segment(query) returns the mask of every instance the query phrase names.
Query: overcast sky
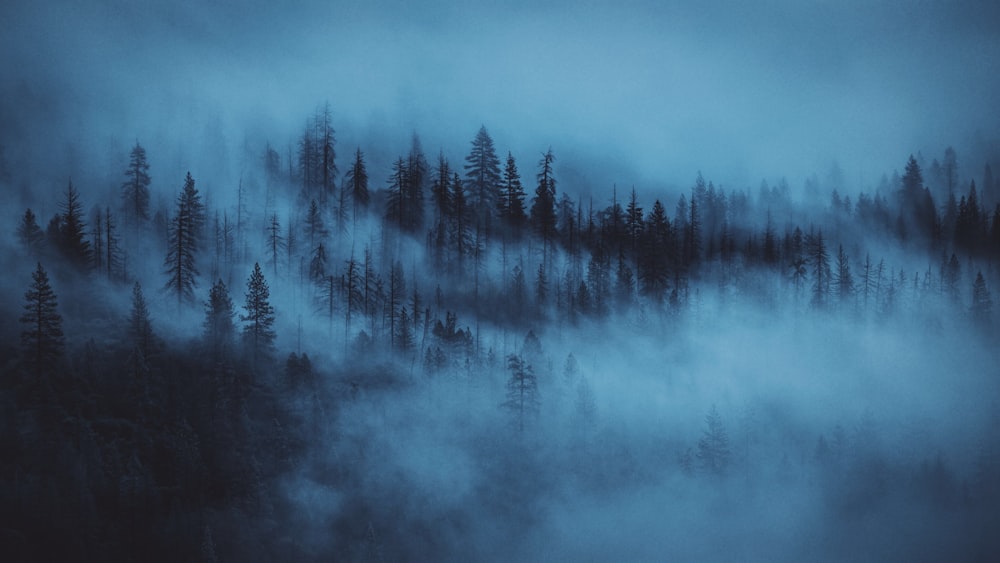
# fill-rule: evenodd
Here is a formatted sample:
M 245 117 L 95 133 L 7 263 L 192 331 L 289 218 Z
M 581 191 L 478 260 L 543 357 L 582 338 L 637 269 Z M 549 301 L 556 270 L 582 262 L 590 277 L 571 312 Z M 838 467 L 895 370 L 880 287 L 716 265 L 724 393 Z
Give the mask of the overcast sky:
M 539 153 L 551 144 L 570 181 L 584 183 L 567 168 L 593 158 L 586 181 L 601 190 L 612 182 L 640 187 L 689 186 L 698 170 L 726 185 L 740 188 L 785 175 L 794 183 L 839 159 L 849 180 L 873 184 L 882 172 L 901 167 L 910 151 L 938 157 L 946 145 L 965 146 L 976 134 L 992 140 L 1000 129 L 1000 10 L 995 2 L 555 2 L 433 3 L 389 1 L 286 3 L 280 2 L 12 2 L 0 6 L 0 136 L 10 155 L 57 130 L 66 143 L 85 144 L 110 135 L 168 142 L 205 130 L 207 120 L 222 125 L 232 145 L 246 134 L 285 145 L 319 102 L 330 101 L 344 156 L 359 143 L 365 150 L 403 151 L 413 130 L 419 131 L 430 154 L 442 148 L 460 159 L 481 122 L 490 129 L 500 151 L 512 150 L 531 171 Z M 978 175 L 983 163 L 967 163 Z

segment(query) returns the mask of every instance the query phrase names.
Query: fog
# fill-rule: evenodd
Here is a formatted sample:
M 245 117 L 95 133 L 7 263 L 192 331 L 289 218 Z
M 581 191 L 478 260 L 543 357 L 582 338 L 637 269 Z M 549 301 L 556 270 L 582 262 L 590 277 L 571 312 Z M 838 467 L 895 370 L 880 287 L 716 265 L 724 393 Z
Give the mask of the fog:
M 397 2 L 56 2 L 0 5 L 0 244 L 0 366 L 0 552 L 19 560 L 388 561 L 840 561 L 995 560 L 1000 554 L 1000 349 L 992 291 L 1000 287 L 1000 134 L 1000 9 L 993 3 L 843 3 L 507 2 L 487 6 Z M 517 220 L 508 199 L 508 152 L 521 175 L 525 216 Z M 495 177 L 477 184 L 476 151 L 497 158 Z M 366 196 L 358 192 L 357 150 L 367 169 Z M 148 203 L 128 199 L 146 188 Z
M 237 157 L 245 136 L 284 147 L 316 104 L 328 99 L 334 112 L 341 146 L 385 150 L 388 161 L 418 130 L 429 153 L 458 150 L 482 122 L 489 127 L 500 148 L 534 156 L 550 145 L 586 172 L 579 188 L 604 191 L 610 183 L 685 187 L 696 170 L 711 170 L 717 182 L 732 188 L 786 175 L 796 188 L 806 176 L 839 160 L 849 180 L 871 187 L 903 151 L 941 152 L 948 144 L 975 151 L 973 163 L 985 158 L 976 135 L 992 141 L 999 122 L 991 103 L 1000 84 L 995 61 L 1000 60 L 999 13 L 994 3 L 843 3 L 811 6 L 779 1 L 761 9 L 729 1 L 696 6 L 680 2 L 578 3 L 502 3 L 489 7 L 394 2 L 214 3 L 159 2 L 35 3 L 4 3 L 1 129 L 10 162 L 35 163 L 52 143 L 75 145 L 77 169 L 93 156 L 107 160 L 109 136 L 127 146 L 137 137 L 153 152 L 182 153 L 160 162 L 160 172 L 211 167 L 197 156 L 211 150 Z

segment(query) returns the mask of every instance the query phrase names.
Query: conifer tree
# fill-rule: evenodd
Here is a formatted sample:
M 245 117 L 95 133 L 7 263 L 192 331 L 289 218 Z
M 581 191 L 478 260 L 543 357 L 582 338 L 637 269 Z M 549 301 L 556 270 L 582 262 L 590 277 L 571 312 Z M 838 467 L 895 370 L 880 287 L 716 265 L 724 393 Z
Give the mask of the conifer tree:
M 393 165 L 393 171 L 388 181 L 388 192 L 386 201 L 385 218 L 386 222 L 396 227 L 401 232 L 405 229 L 408 203 L 406 196 L 408 189 L 408 181 L 409 175 L 406 162 L 399 157 Z
M 165 264 L 168 280 L 164 289 L 176 295 L 179 305 L 186 301 L 193 301 L 193 291 L 196 284 L 195 276 L 199 275 L 195 265 L 196 240 L 191 230 L 193 223 L 190 217 L 190 211 L 182 199 L 178 203 L 178 212 L 169 222 L 168 251 Z
M 305 232 L 309 244 L 308 249 L 310 253 L 317 248 L 317 244 L 320 244 L 326 235 L 326 232 L 322 213 L 315 199 L 310 201 L 305 221 Z
M 429 173 L 429 167 L 420 144 L 419 138 L 415 132 L 412 138 L 411 149 L 406 162 L 406 170 L 407 176 L 405 184 L 406 189 L 403 194 L 405 214 L 403 224 L 404 229 L 411 234 L 420 233 L 424 227 L 424 191 Z
M 143 295 L 140 283 L 138 281 L 133 285 L 131 311 L 129 316 L 128 331 L 134 348 L 137 348 L 142 354 L 144 358 L 148 358 L 153 347 L 154 339 L 149 311 Z
M 498 217 L 511 227 L 515 234 L 519 234 L 527 220 L 525 205 L 525 197 L 526 197 L 514 157 L 508 152 L 502 183 L 503 189 L 497 207 Z
M 531 365 L 520 355 L 512 354 L 507 357 L 507 366 L 511 373 L 507 383 L 507 390 L 506 401 L 502 404 L 512 415 L 514 424 L 519 434 L 523 434 L 526 424 L 530 422 L 530 418 L 537 414 L 540 406 L 538 395 L 538 389 L 537 378 Z
M 137 141 L 130 153 L 129 165 L 125 172 L 126 179 L 121 186 L 122 198 L 122 209 L 127 225 L 131 230 L 133 237 L 138 236 L 140 227 L 149 219 L 150 186 L 151 178 L 148 173 L 149 167 L 145 150 Z
M 32 275 L 32 283 L 25 295 L 24 313 L 19 319 L 24 328 L 21 333 L 21 346 L 24 359 L 32 374 L 38 377 L 53 371 L 63 351 L 64 337 L 62 329 L 62 319 L 57 310 L 58 305 L 57 298 L 50 285 L 47 273 L 39 262 L 36 270 Z
M 731 453 L 728 436 L 720 415 L 714 404 L 705 418 L 706 427 L 697 445 L 697 457 L 701 469 L 707 473 L 717 477 L 724 476 L 731 460 Z
M 45 235 L 38 224 L 35 215 L 29 207 L 25 212 L 18 226 L 17 231 L 18 241 L 26 252 L 33 256 L 37 256 L 41 253 L 45 240 Z
M 206 221 L 206 210 L 200 194 L 195 186 L 195 182 L 189 171 L 185 178 L 184 185 L 180 194 L 178 207 L 184 206 L 187 210 L 186 219 L 188 222 L 186 229 L 190 232 L 192 240 L 194 244 L 193 251 L 199 250 L 200 246 L 204 239 L 204 232 Z
M 276 214 L 272 214 L 267 230 L 268 261 L 272 266 L 275 277 L 277 277 L 278 273 L 279 258 L 286 247 L 286 239 L 281 233 L 280 223 L 277 219 Z
M 836 294 L 842 304 L 845 302 L 854 294 L 854 281 L 852 276 L 848 257 L 842 246 L 844 245 L 839 245 L 836 261 L 836 272 L 833 278 L 833 283 L 836 290 Z
M 440 225 L 451 216 L 451 173 L 449 163 L 442 153 L 439 155 L 435 178 L 431 187 L 431 195 L 435 221 L 440 229 Z
M 472 142 L 472 149 L 466 159 L 466 183 L 469 194 L 469 204 L 479 222 L 488 227 L 492 217 L 497 207 L 497 203 L 500 198 L 500 165 L 492 139 L 483 125 Z
M 363 212 L 367 209 L 370 199 L 368 188 L 368 175 L 363 154 L 358 147 L 356 151 L 354 162 L 346 174 L 346 186 L 352 202 L 353 221 L 357 223 L 359 211 Z
M 255 263 L 253 271 L 247 282 L 246 302 L 243 308 L 247 312 L 239 318 L 244 323 L 243 332 L 244 343 L 249 350 L 255 364 L 262 360 L 271 356 L 276 335 L 273 326 L 275 318 L 275 312 L 269 301 L 269 288 L 258 263 Z
M 83 219 L 82 205 L 79 194 L 70 180 L 66 193 L 66 199 L 61 205 L 63 213 L 59 216 L 57 245 L 63 256 L 68 259 L 71 264 L 82 270 L 88 268 L 91 263 L 91 247 L 85 236 L 86 229 Z
M 981 271 L 979 271 L 973 286 L 972 303 L 972 311 L 973 319 L 982 326 L 989 326 L 991 317 L 993 304 L 990 292 L 986 284 L 985 279 Z
M 231 349 L 236 330 L 234 322 L 235 312 L 229 291 L 222 279 L 218 279 L 213 285 L 210 290 L 208 299 L 205 303 L 205 319 L 203 324 L 205 339 L 213 358 L 217 361 L 228 355 Z
M 531 222 L 535 230 L 542 239 L 545 246 L 543 250 L 546 254 L 548 245 L 555 240 L 556 232 L 555 195 L 555 181 L 552 174 L 552 165 L 554 158 L 551 147 L 543 156 L 539 163 L 541 169 L 537 176 L 538 182 L 535 192 L 530 213 Z M 547 259 L 543 255 L 543 261 Z

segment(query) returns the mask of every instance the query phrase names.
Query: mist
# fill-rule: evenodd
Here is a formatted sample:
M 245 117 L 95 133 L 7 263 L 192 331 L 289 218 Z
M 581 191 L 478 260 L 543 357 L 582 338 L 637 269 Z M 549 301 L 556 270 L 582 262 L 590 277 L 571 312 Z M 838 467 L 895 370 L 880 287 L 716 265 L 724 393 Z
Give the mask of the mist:
M 992 2 L 803 4 L 505 2 L 483 7 L 397 2 L 60 2 L 8 2 L 0 8 L 0 158 L 0 289 L 0 550 L 13 560 L 398 561 L 706 560 L 827 561 L 995 560 L 1000 554 L 1000 351 L 993 293 L 1000 284 L 1000 117 L 993 102 L 1000 87 L 1000 10 Z

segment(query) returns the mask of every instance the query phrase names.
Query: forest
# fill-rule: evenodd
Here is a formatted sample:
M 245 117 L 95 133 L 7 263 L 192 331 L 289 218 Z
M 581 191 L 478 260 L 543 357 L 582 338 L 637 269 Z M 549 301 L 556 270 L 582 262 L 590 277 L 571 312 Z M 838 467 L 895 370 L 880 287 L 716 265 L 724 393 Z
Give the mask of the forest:
M 179 178 L 157 175 L 157 157 L 138 140 L 108 161 L 121 163 L 109 186 L 69 178 L 60 186 L 36 186 L 26 206 L 7 206 L 2 317 L 0 403 L 0 533 L 6 560 L 194 561 L 601 560 L 994 560 L 1000 552 L 999 342 L 991 289 L 1000 286 L 1000 187 L 988 163 L 960 163 L 954 148 L 931 158 L 902 146 L 878 184 L 866 188 L 848 180 L 838 164 L 793 189 L 784 178 L 752 187 L 722 187 L 695 169 L 689 187 L 674 195 L 615 184 L 589 195 L 563 179 L 555 146 L 500 150 L 485 125 L 463 146 L 426 152 L 417 133 L 387 167 L 370 166 L 365 147 L 338 144 L 332 107 L 322 104 L 288 146 L 255 145 L 240 173 L 205 193 L 196 168 Z M 15 173 L 4 163 L 0 182 L 13 186 Z

